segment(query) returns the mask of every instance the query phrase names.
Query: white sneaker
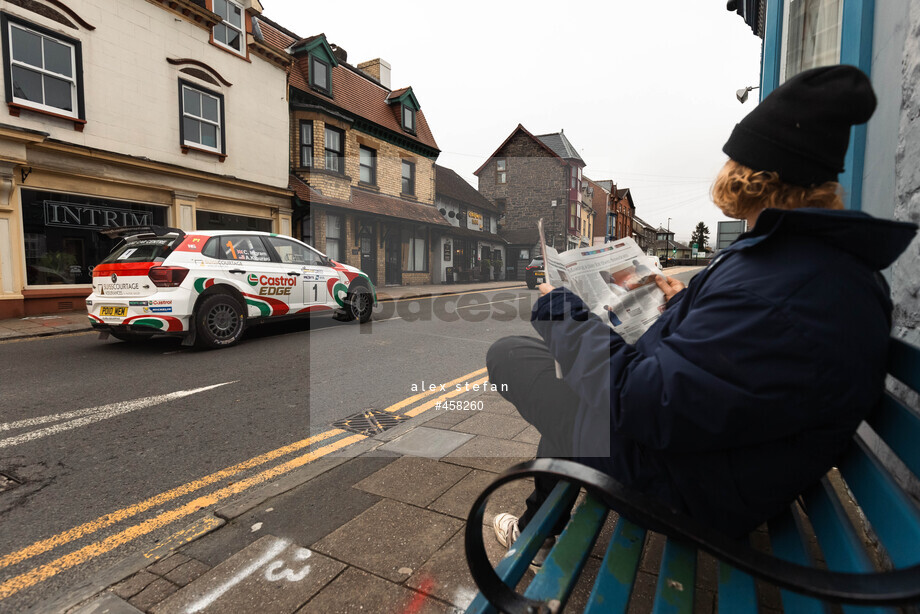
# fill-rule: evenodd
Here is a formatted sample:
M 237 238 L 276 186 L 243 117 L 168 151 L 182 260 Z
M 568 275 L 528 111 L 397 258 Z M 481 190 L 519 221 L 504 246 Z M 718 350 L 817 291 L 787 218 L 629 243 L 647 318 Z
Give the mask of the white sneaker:
M 492 523 L 495 534 L 498 541 L 503 547 L 510 549 L 511 545 L 517 540 L 520 535 L 520 531 L 518 527 L 518 517 L 508 513 L 500 513 L 495 516 Z
M 518 517 L 508 513 L 500 513 L 495 516 L 492 523 L 494 532 L 498 542 L 504 547 L 510 549 L 512 545 L 520 536 L 520 530 L 518 526 Z M 530 565 L 531 570 L 535 572 L 539 570 L 555 543 L 555 537 L 548 537 L 538 551 Z

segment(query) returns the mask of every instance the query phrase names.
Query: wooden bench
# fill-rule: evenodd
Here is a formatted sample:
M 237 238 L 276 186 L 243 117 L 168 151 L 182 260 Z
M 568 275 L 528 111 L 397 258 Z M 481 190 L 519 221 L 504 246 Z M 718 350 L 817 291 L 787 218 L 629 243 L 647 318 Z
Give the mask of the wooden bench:
M 902 385 L 893 384 L 897 396 L 887 391 L 883 401 L 865 421 L 838 466 L 780 516 L 766 524 L 771 554 L 742 540 L 733 540 L 622 486 L 608 476 L 580 464 L 556 459 L 540 459 L 511 467 L 478 497 L 467 520 L 465 539 L 468 564 L 480 592 L 467 610 L 468 614 L 501 611 L 512 613 L 561 612 L 588 560 L 611 508 L 620 513 L 584 611 L 590 613 L 625 612 L 633 590 L 650 526 L 666 536 L 654 598 L 654 612 L 692 612 L 699 550 L 718 559 L 716 606 L 719 613 L 758 611 L 757 579 L 778 586 L 785 613 L 827 612 L 824 602 L 840 603 L 844 612 L 892 612 L 897 604 L 920 604 L 920 481 L 920 414 L 897 397 L 912 397 L 915 408 L 920 384 L 920 350 L 893 338 L 887 372 Z M 505 557 L 493 570 L 483 545 L 483 520 L 488 496 L 504 484 L 541 473 L 553 475 L 563 479 Z M 540 569 L 520 596 L 514 590 L 557 519 L 574 503 L 583 487 L 587 493 Z

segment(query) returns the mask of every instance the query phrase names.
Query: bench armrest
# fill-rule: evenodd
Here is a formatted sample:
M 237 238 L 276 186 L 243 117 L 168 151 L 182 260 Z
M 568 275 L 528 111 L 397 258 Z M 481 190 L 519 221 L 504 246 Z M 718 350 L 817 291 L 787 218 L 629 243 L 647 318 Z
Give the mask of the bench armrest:
M 608 475 L 576 462 L 559 459 L 539 459 L 516 465 L 508 469 L 480 494 L 469 513 L 465 530 L 466 555 L 472 577 L 482 593 L 493 605 L 510 614 L 552 612 L 552 606 L 523 597 L 504 584 L 495 572 L 485 553 L 482 532 L 486 501 L 496 489 L 510 482 L 538 475 L 551 476 L 582 487 L 606 505 L 633 522 L 699 548 L 731 566 L 783 588 L 829 601 L 855 604 L 894 605 L 915 602 L 920 596 L 920 564 L 885 572 L 859 573 L 835 572 L 795 564 L 755 550 L 743 541 L 734 540 L 682 514 L 677 513 L 649 497 L 626 488 Z

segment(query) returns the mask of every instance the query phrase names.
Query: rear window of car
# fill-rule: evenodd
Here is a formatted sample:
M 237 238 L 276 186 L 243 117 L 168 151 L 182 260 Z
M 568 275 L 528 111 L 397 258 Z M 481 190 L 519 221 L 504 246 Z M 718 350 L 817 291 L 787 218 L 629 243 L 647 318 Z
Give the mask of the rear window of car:
M 175 237 L 166 237 L 168 238 L 142 239 L 128 242 L 115 248 L 102 262 L 102 264 L 115 263 L 162 262 L 171 252 Z

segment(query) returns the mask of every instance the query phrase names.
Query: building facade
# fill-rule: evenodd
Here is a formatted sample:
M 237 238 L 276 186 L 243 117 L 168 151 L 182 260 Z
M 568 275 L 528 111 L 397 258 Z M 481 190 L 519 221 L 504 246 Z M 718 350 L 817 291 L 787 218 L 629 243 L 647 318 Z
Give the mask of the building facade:
M 515 129 L 476 172 L 479 192 L 496 205 L 503 214 L 499 233 L 508 243 L 508 256 L 505 261 L 505 278 L 511 280 L 523 280 L 525 267 L 537 253 L 538 236 L 537 223 L 540 218 L 544 218 L 546 241 L 561 251 L 578 246 L 582 240 L 581 226 L 583 194 L 582 187 L 584 162 L 562 132 L 535 136 L 519 124 Z
M 150 0 L 76 0 L 67 3 L 5 2 L 0 9 L 4 64 L 3 79 L 8 115 L 0 127 L 0 318 L 81 308 L 91 289 L 92 268 L 107 255 L 113 243 L 97 232 L 104 227 L 145 224 L 169 225 L 187 230 L 232 227 L 291 232 L 291 211 L 286 168 L 287 148 L 278 146 L 288 133 L 285 90 L 287 57 L 256 39 L 252 23 L 262 9 L 257 0 L 158 1 Z
M 323 34 L 302 38 L 276 23 L 262 18 L 259 25 L 264 37 L 278 47 L 288 49 L 294 60 L 289 74 L 290 126 L 290 186 L 294 193 L 294 234 L 334 259 L 361 268 L 377 286 L 431 283 L 438 233 L 450 227 L 434 206 L 434 162 L 440 152 L 412 88 L 389 89 L 390 65 L 379 58 L 354 66 L 348 63 L 345 49 L 329 43 Z
M 439 212 L 450 225 L 450 229 L 442 233 L 436 246 L 436 253 L 441 255 L 433 272 L 433 283 L 450 282 L 500 280 L 504 278 L 504 260 L 506 256 L 507 242 L 496 233 L 500 210 L 454 171 L 435 164 L 436 186 L 435 204 Z
M 642 251 L 647 254 L 651 255 L 655 255 L 655 243 L 657 240 L 657 229 L 637 216 L 633 215 L 632 220 L 632 236 Z

